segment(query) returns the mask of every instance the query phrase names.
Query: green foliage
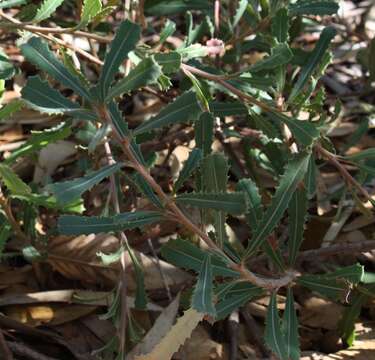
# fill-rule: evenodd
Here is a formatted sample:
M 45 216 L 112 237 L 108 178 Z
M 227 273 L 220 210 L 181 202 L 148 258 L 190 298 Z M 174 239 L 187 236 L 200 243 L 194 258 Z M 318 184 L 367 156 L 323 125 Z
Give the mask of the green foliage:
M 213 275 L 211 263 L 211 254 L 206 254 L 202 263 L 202 266 L 200 270 L 198 280 L 193 293 L 192 302 L 192 307 L 198 311 L 209 315 L 215 317 L 216 312 L 213 303 Z
M 301 153 L 290 161 L 285 170 L 275 194 L 269 207 L 265 211 L 263 216 L 254 232 L 253 237 L 246 252 L 246 256 L 253 254 L 266 239 L 269 236 L 280 220 L 290 201 L 299 183 L 303 178 L 306 172 L 310 155 L 305 153 Z
M 123 61 L 127 58 L 130 51 L 134 50 L 135 47 L 140 38 L 140 27 L 137 25 L 129 21 L 123 21 L 116 32 L 114 40 L 112 41 L 110 50 L 106 55 L 103 67 L 98 82 L 97 89 L 97 95 L 100 101 L 107 98 L 109 87 L 110 87 L 115 75 Z
M 162 217 L 158 212 L 148 211 L 138 211 L 136 212 L 119 214 L 111 217 L 96 217 L 92 216 L 90 217 L 70 215 L 63 215 L 59 217 L 58 224 L 58 229 L 61 234 L 70 235 L 74 235 L 98 233 L 104 232 L 121 231 L 127 229 L 131 229 L 144 226 L 144 225 L 160 221 Z
M 164 127 L 173 124 L 192 121 L 196 119 L 201 111 L 200 107 L 195 94 L 192 92 L 187 92 L 182 95 L 176 99 L 173 103 L 169 104 L 156 116 L 138 126 L 134 131 L 134 134 L 137 135 Z
M 319 153 L 320 145 L 335 153 L 334 145 L 328 140 L 327 133 L 340 111 L 337 105 L 333 115 L 327 111 L 324 89 L 319 81 L 332 58 L 329 50 L 336 34 L 334 27 L 325 27 L 311 52 L 301 48 L 302 42 L 296 40 L 307 25 L 315 33 L 321 16 L 335 14 L 339 8 L 335 0 L 259 1 L 239 0 L 236 7 L 229 7 L 227 2 L 221 2 L 220 27 L 215 26 L 213 1 L 189 0 L 149 0 L 144 3 L 144 13 L 154 16 L 179 15 L 154 24 L 139 13 L 139 25 L 127 20 L 120 23 L 111 42 L 107 45 L 114 30 L 106 17 L 117 5 L 116 1 L 84 0 L 76 18 L 69 25 L 59 20 L 60 32 L 73 33 L 85 28 L 97 36 L 101 43 L 96 47 L 94 35 L 90 41 L 96 64 L 89 64 L 86 52 L 66 53 L 63 42 L 56 41 L 64 60 L 59 59 L 41 37 L 25 34 L 20 46 L 22 55 L 42 73 L 29 77 L 21 92 L 22 98 L 0 108 L 0 121 L 6 121 L 25 104 L 34 110 L 58 117 L 60 125 L 32 133 L 25 143 L 5 157 L 0 167 L 0 177 L 4 196 L 22 204 L 22 212 L 13 219 L 5 211 L 0 214 L 0 255 L 13 231 L 14 221 L 20 221 L 20 229 L 36 244 L 40 239 L 34 228 L 42 206 L 53 210 L 58 220 L 57 232 L 71 236 L 86 234 L 117 233 L 133 229 L 138 235 L 153 223 L 162 229 L 165 222 L 172 220 L 179 226 L 177 239 L 170 238 L 162 247 L 161 256 L 169 263 L 195 273 L 198 277 L 190 299 L 192 308 L 217 320 L 222 319 L 248 302 L 271 291 L 271 295 L 266 318 L 265 343 L 280 360 L 296 360 L 300 358 L 297 315 L 291 285 L 295 283 L 336 301 L 342 300 L 353 287 L 355 295 L 342 320 L 340 332 L 349 345 L 354 337 L 354 323 L 365 300 L 372 295 L 374 275 L 364 272 L 363 266 L 355 265 L 320 274 L 303 273 L 282 286 L 287 289 L 286 307 L 281 320 L 277 306 L 277 286 L 264 285 L 265 275 L 249 272 L 247 260 L 262 251 L 274 265 L 270 283 L 291 275 L 285 268 L 295 266 L 303 240 L 304 229 L 308 211 L 314 214 L 316 204 L 317 180 L 324 158 Z M 36 161 L 39 150 L 67 138 L 77 144 L 78 158 L 53 176 L 54 182 L 41 189 L 36 184 L 24 182 L 12 167 L 22 156 Z M 375 152 L 372 148 L 349 156 L 344 153 L 368 131 L 368 120 L 338 152 L 334 159 L 355 165 L 360 171 L 356 181 L 365 183 L 375 176 L 374 166 Z M 148 302 L 141 262 L 122 234 L 122 242 L 118 251 L 100 257 L 108 262 L 118 260 L 125 250 L 129 253 L 136 282 L 136 308 L 145 309 Z M 171 153 L 180 144 L 192 148 L 175 182 L 164 173 Z M 45 21 L 52 15 L 57 22 L 59 11 L 73 6 L 60 0 L 44 0 L 36 11 L 33 22 Z M 5 81 L 13 78 L 18 70 L 2 50 L 0 56 L 0 93 L 5 90 Z M 86 216 L 63 214 L 83 211 L 82 195 L 101 183 L 98 203 L 103 203 L 100 209 L 88 204 Z M 205 41 L 215 37 L 224 41 L 225 55 L 211 56 L 212 47 Z M 34 245 L 23 248 L 23 255 L 29 262 L 40 261 L 43 255 Z M 230 236 L 230 226 L 246 221 L 248 226 L 244 241 L 235 232 Z M 141 103 L 151 98 L 154 103 L 150 117 L 138 109 Z M 24 0 L 8 0 L 0 2 L 0 9 L 23 4 Z M 109 313 L 118 323 L 119 299 L 115 299 Z M 71 167 L 85 175 L 66 178 L 65 169 Z M 262 60 L 248 62 L 248 54 L 266 53 Z M 287 225 L 287 245 L 279 241 L 278 236 Z M 135 337 L 135 323 L 131 318 L 128 322 L 128 334 Z M 178 47 L 171 35 L 183 38 Z M 179 22 L 186 14 L 186 31 Z M 369 57 L 371 62 L 374 45 L 372 40 Z M 246 36 L 249 30 L 256 33 L 251 39 Z M 159 148 L 166 151 L 159 159 Z M 133 107 L 141 118 L 132 115 Z M 372 62 L 368 68 L 373 79 Z M 200 247 L 199 238 L 207 243 Z M 126 72 L 121 68 L 126 59 Z
M 48 18 L 52 15 L 55 11 L 63 2 L 63 0 L 44 0 L 37 12 L 35 17 L 34 17 L 33 21 L 38 22 L 39 22 Z
M 68 181 L 58 183 L 54 183 L 47 186 L 47 190 L 54 195 L 57 200 L 60 204 L 66 204 L 71 202 L 77 199 L 85 192 L 91 189 L 95 185 L 102 181 L 105 178 L 111 175 L 120 170 L 123 165 L 124 164 L 119 163 L 110 165 L 104 167 L 99 170 L 90 173 L 80 178 Z

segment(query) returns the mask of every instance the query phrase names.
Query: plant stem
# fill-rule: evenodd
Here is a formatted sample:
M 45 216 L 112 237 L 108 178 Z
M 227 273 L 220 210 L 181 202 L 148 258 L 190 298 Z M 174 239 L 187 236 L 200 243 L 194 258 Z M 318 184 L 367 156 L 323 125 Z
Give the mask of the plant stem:
M 129 139 L 121 136 L 113 125 L 111 117 L 105 105 L 95 107 L 97 113 L 99 117 L 111 125 L 115 139 L 120 144 L 123 151 L 135 170 L 142 176 L 155 192 L 166 207 L 167 210 L 173 214 L 174 220 L 178 222 L 193 233 L 199 236 L 206 244 L 210 249 L 224 257 L 227 262 L 229 267 L 239 272 L 243 280 L 263 288 L 271 290 L 280 288 L 289 284 L 295 280 L 300 274 L 292 270 L 286 272 L 282 277 L 274 279 L 275 278 L 266 278 L 256 275 L 240 264 L 236 263 L 228 257 L 218 245 L 197 225 L 188 218 L 175 203 L 173 199 L 168 196 L 150 174 L 148 170 L 138 161 L 131 148 Z

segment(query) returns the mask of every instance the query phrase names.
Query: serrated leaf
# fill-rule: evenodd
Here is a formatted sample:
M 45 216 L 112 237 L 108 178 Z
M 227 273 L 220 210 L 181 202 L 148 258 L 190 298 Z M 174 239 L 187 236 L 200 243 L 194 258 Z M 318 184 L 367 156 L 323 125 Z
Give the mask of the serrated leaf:
M 246 251 L 246 256 L 249 256 L 255 252 L 266 240 L 281 219 L 299 183 L 303 179 L 306 172 L 310 156 L 308 153 L 300 153 L 289 162 L 281 179 L 278 187 L 273 197 L 270 205 L 266 210 L 254 233 L 248 248 Z
M 271 55 L 266 58 L 259 61 L 249 68 L 250 73 L 266 70 L 271 70 L 277 68 L 290 62 L 293 57 L 293 54 L 288 45 L 284 43 L 275 46 L 272 50 Z
M 361 293 L 356 293 L 354 297 L 352 298 L 350 306 L 346 308 L 342 317 L 339 323 L 339 328 L 342 337 L 349 346 L 352 346 L 355 339 L 355 323 L 358 319 L 360 315 L 362 307 L 369 297 L 365 294 Z
M 248 224 L 250 225 L 253 230 L 257 227 L 262 216 L 263 211 L 262 200 L 257 187 L 255 183 L 250 179 L 241 179 L 236 186 L 236 190 L 244 193 L 247 198 L 248 206 L 248 210 L 246 214 Z
M 176 201 L 178 204 L 191 206 L 200 208 L 205 209 L 209 209 L 218 210 L 232 214 L 241 214 L 246 212 L 247 206 L 245 198 L 243 193 L 189 193 L 176 196 Z
M 91 97 L 87 89 L 81 84 L 80 80 L 70 73 L 62 63 L 55 58 L 54 54 L 49 49 L 47 44 L 43 42 L 40 38 L 33 37 L 25 44 L 21 45 L 21 50 L 26 59 L 47 73 L 61 83 L 73 90 L 78 94 L 90 101 Z
M 281 327 L 281 323 L 278 312 L 277 305 L 276 294 L 277 293 L 273 292 L 270 298 L 270 304 L 269 302 L 266 318 L 265 338 L 265 342 L 272 352 L 282 360 L 289 360 L 288 352 L 286 342 Z
M 276 121 L 280 121 L 287 125 L 290 130 L 298 143 L 304 146 L 310 146 L 320 135 L 318 130 L 315 125 L 310 122 L 291 118 L 281 113 L 277 112 L 268 112 L 267 116 Z
M 211 263 L 211 254 L 206 254 L 203 261 L 199 274 L 198 280 L 193 292 L 192 301 L 192 307 L 196 310 L 201 313 L 207 314 L 214 317 L 216 313 L 215 308 L 213 302 L 213 275 Z
M 212 142 L 213 140 L 214 118 L 211 113 L 205 112 L 200 115 L 198 120 L 194 123 L 195 137 L 196 146 L 203 151 L 203 156 L 206 156 L 211 153 Z
M 110 101 L 108 105 L 108 111 L 111 118 L 111 124 L 114 128 L 114 130 L 118 133 L 120 137 L 124 139 L 125 138 L 130 137 L 130 133 L 129 129 L 128 124 L 123 117 L 119 109 L 118 108 L 118 103 L 117 105 L 114 101 Z
M 290 4 L 289 5 L 290 16 L 299 15 L 332 15 L 337 13 L 339 8 L 338 2 L 334 0 L 300 0 L 294 3 Z
M 307 207 L 308 203 L 307 198 L 307 194 L 305 189 L 297 189 L 293 195 L 288 207 L 289 219 L 288 230 L 289 234 L 288 247 L 288 253 L 289 255 L 288 260 L 291 267 L 295 264 L 300 247 L 303 241 L 303 237 L 304 227 L 307 215 Z
M 311 155 L 305 178 L 305 187 L 308 200 L 309 199 L 313 198 L 315 194 L 316 190 L 316 179 L 318 170 L 315 162 L 315 158 Z
M 256 297 L 261 296 L 264 292 L 264 290 L 251 284 L 243 282 L 237 283 L 232 283 L 228 286 L 231 287 L 225 291 L 225 293 L 217 291 L 215 295 L 219 298 L 219 302 L 216 306 L 216 321 L 224 318 L 230 314 L 235 310 L 244 305 L 252 299 Z
M 174 51 L 167 53 L 158 53 L 154 56 L 156 61 L 162 68 L 162 70 L 164 74 L 168 74 L 176 72 L 180 69 L 181 65 L 181 55 L 178 53 Z
M 27 196 L 31 195 L 32 192 L 30 187 L 20 179 L 18 175 L 8 166 L 4 164 L 0 164 L 0 178 L 1 180 L 11 193 L 13 195 L 18 195 Z
M 41 112 L 51 114 L 59 114 L 64 113 L 69 116 L 92 120 L 96 120 L 96 115 L 92 112 L 88 110 L 79 108 L 81 106 L 65 97 L 58 91 L 50 86 L 47 81 L 43 81 L 39 76 L 33 76 L 28 78 L 26 85 L 21 91 L 22 97 L 30 107 Z
M 9 117 L 14 113 L 18 111 L 24 106 L 24 102 L 21 100 L 15 100 L 13 101 L 12 101 L 7 104 L 0 109 L 0 121 L 1 121 L 8 118 Z
M 298 329 L 298 321 L 296 311 L 294 305 L 294 299 L 292 289 L 288 288 L 286 303 L 286 305 L 283 317 L 283 333 L 285 334 L 285 338 L 287 353 L 288 357 L 286 358 L 293 360 L 300 360 L 300 349 Z
M 136 186 L 153 204 L 158 207 L 163 208 L 163 205 L 156 194 L 155 194 L 153 190 L 147 181 L 138 173 L 135 173 L 133 177 L 134 182 Z
M 0 79 L 2 80 L 6 80 L 11 78 L 15 75 L 16 71 L 16 70 L 13 64 L 9 59 L 6 53 L 0 48 Z
M 298 278 L 297 282 L 301 285 L 306 287 L 323 295 L 331 299 L 336 300 L 340 299 L 348 290 L 351 283 L 357 284 L 361 281 L 364 275 L 364 271 L 363 266 L 357 264 L 351 266 L 345 267 L 337 270 L 333 272 L 321 275 L 304 275 Z
M 229 169 L 228 162 L 224 155 L 219 153 L 214 153 L 207 156 L 203 159 L 201 169 L 202 167 L 203 187 L 204 191 L 214 193 L 225 192 L 226 190 L 228 178 L 228 173 Z
M 370 149 L 366 149 L 357 153 L 345 156 L 344 158 L 348 160 L 357 161 L 366 160 L 375 159 L 375 149 L 373 148 L 368 148 Z
M 163 44 L 168 37 L 172 35 L 175 32 L 176 28 L 176 23 L 169 19 L 167 19 L 165 24 L 160 34 L 159 44 Z
M 102 232 L 121 231 L 128 229 L 132 229 L 156 222 L 161 221 L 163 217 L 158 212 L 150 211 L 135 211 L 137 212 L 123 213 L 110 217 L 100 217 L 94 216 L 88 217 L 84 216 L 64 215 L 60 216 L 58 220 L 58 230 L 60 234 L 69 235 L 94 234 Z
M 134 134 L 137 135 L 164 127 L 172 124 L 184 122 L 189 122 L 195 120 L 198 116 L 201 111 L 200 107 L 195 94 L 192 92 L 187 92 L 182 95 L 176 99 L 173 103 L 169 104 L 157 115 L 146 121 L 140 125 L 134 130 Z
M 103 67 L 98 82 L 97 89 L 99 94 L 100 100 L 104 100 L 107 96 L 108 90 L 113 80 L 115 75 L 119 70 L 119 68 L 122 63 L 128 56 L 129 52 L 133 50 L 140 38 L 141 31 L 140 26 L 127 20 L 122 22 L 117 30 L 109 51 L 106 55 Z
M 194 171 L 197 168 L 201 161 L 203 156 L 203 153 L 201 149 L 195 148 L 190 152 L 189 156 L 184 165 L 179 175 L 179 176 L 174 185 L 174 191 L 177 192 L 178 190 Z
M 102 5 L 101 0 L 85 0 L 83 4 L 81 15 L 80 23 L 78 24 L 77 28 L 81 28 L 86 26 L 102 9 Z
M 158 16 L 171 15 L 181 13 L 185 13 L 190 10 L 199 10 L 204 12 L 208 12 L 212 10 L 212 5 L 211 1 L 205 0 L 188 0 L 190 1 L 182 0 L 148 0 L 145 5 L 145 10 L 147 14 L 154 16 Z
M 44 0 L 42 4 L 39 8 L 33 20 L 35 22 L 39 22 L 46 19 L 50 17 L 54 12 L 63 2 L 63 0 Z
M 0 2 L 0 9 L 2 9 L 12 7 L 18 6 L 27 3 L 27 0 L 4 0 Z
M 248 5 L 248 0 L 240 0 L 238 3 L 238 5 L 233 19 L 232 26 L 233 27 L 234 27 L 238 24 L 242 17 L 245 12 Z
M 203 190 L 209 193 L 223 193 L 226 191 L 229 167 L 227 159 L 221 153 L 215 153 L 207 156 L 203 159 L 201 169 Z M 225 228 L 226 220 L 226 211 L 214 211 L 213 216 L 216 239 L 217 242 L 221 248 L 227 240 L 226 227 Z
M 288 10 L 285 8 L 280 8 L 276 13 L 272 20 L 271 25 L 271 29 L 273 37 L 275 37 L 279 43 L 282 43 L 288 41 L 289 23 Z
M 71 124 L 62 123 L 57 126 L 53 128 L 45 130 L 41 132 L 33 132 L 30 138 L 20 147 L 11 153 L 12 154 L 3 161 L 9 165 L 13 163 L 18 158 L 22 156 L 26 156 L 36 152 L 40 150 L 48 145 L 57 141 L 62 140 L 68 137 L 71 133 Z
M 120 95 L 140 88 L 157 82 L 157 80 L 162 73 L 161 68 L 155 61 L 152 56 L 143 60 L 133 69 L 129 73 L 125 78 L 117 82 L 109 91 L 106 101 L 110 100 L 115 97 Z
M 161 252 L 162 256 L 169 262 L 175 265 L 189 270 L 193 270 L 198 273 L 201 268 L 207 251 L 202 250 L 196 246 L 189 242 L 178 238 L 171 240 L 165 245 L 162 247 Z M 225 262 L 214 253 L 211 257 L 211 263 L 213 276 L 234 277 L 239 277 L 239 273 L 227 267 Z
M 311 53 L 306 64 L 302 68 L 299 76 L 297 81 L 294 86 L 289 97 L 289 102 L 291 101 L 301 92 L 311 76 L 323 58 L 327 51 L 332 40 L 336 34 L 336 30 L 332 27 L 326 27 L 322 32 L 318 41 L 314 49 Z
M 247 115 L 248 114 L 248 110 L 246 106 L 242 103 L 238 101 L 230 102 L 209 101 L 209 106 L 210 110 L 214 115 L 215 116 L 219 117 L 232 116 Z
M 94 171 L 84 176 L 77 179 L 56 183 L 50 184 L 46 186 L 47 191 L 53 194 L 57 200 L 61 204 L 66 204 L 71 202 L 77 199 L 85 192 L 89 190 L 94 186 L 100 182 L 105 178 L 113 174 L 119 170 L 124 165 L 120 163 L 117 163 L 112 165 L 108 165 L 100 169 L 101 170 Z

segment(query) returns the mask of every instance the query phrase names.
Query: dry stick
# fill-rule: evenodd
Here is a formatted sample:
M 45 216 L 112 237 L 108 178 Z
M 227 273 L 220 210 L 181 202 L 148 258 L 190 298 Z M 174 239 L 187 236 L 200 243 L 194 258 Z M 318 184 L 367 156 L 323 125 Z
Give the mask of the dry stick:
M 168 196 L 150 174 L 148 170 L 139 162 L 133 153 L 130 146 L 130 142 L 128 138 L 124 138 L 117 132 L 106 107 L 104 105 L 95 107 L 99 117 L 106 121 L 112 128 L 114 137 L 121 146 L 125 154 L 132 164 L 134 169 L 141 175 L 156 193 L 167 208 L 173 215 L 174 220 L 178 222 L 192 232 L 197 235 L 215 252 L 226 258 L 227 262 L 231 268 L 239 272 L 243 281 L 247 281 L 260 287 L 272 290 L 285 286 L 295 280 L 295 278 L 299 276 L 299 273 L 293 270 L 287 270 L 282 277 L 275 279 L 261 277 L 253 273 L 241 265 L 236 263 L 227 256 L 208 235 L 187 217 L 176 204 L 173 199 Z
M 365 198 L 371 202 L 373 201 L 371 196 L 367 191 L 366 189 L 362 187 L 360 183 L 359 183 L 354 179 L 343 165 L 338 161 L 336 156 L 325 149 L 320 145 L 316 143 L 315 147 L 316 151 L 322 155 L 324 157 L 334 166 L 335 166 L 340 173 L 343 178 L 349 186 L 352 186 L 358 190 Z
M 36 31 L 32 31 L 35 33 L 39 36 L 54 42 L 62 46 L 70 49 L 76 52 L 82 56 L 83 57 L 99 65 L 103 65 L 102 61 L 91 54 L 75 46 L 55 37 L 47 34 Z M 20 21 L 8 16 L 2 11 L 0 9 L 0 16 L 3 17 L 12 23 L 15 27 L 19 27 L 22 23 Z
M 126 337 L 127 317 L 128 313 L 127 298 L 127 292 L 126 269 L 126 263 L 125 252 L 123 251 L 121 255 L 120 261 L 121 265 L 120 280 L 120 294 L 121 302 L 119 339 L 120 343 L 120 353 L 125 355 L 126 343 Z M 118 215 L 120 212 L 120 208 L 115 176 L 114 173 L 110 175 L 111 196 L 115 211 Z M 116 163 L 113 157 L 111 149 L 108 140 L 104 144 L 105 150 L 108 160 L 108 164 L 112 165 Z M 123 231 L 120 232 L 121 242 L 128 245 L 128 239 Z

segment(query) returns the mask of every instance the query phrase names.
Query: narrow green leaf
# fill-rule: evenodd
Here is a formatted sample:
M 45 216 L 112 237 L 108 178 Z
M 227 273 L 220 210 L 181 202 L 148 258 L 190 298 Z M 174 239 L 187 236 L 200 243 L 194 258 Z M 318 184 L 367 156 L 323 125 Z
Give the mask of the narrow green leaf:
M 373 148 L 369 148 L 354 154 L 345 156 L 345 159 L 349 160 L 356 161 L 366 160 L 375 159 L 375 149 Z
M 98 82 L 98 90 L 100 99 L 103 100 L 106 98 L 108 90 L 113 80 L 115 75 L 119 70 L 119 68 L 122 63 L 128 56 L 129 52 L 133 50 L 140 38 L 141 31 L 140 26 L 127 20 L 122 22 L 116 33 L 114 40 L 112 41 L 110 50 L 106 55 L 103 67 Z
M 248 114 L 248 110 L 246 106 L 242 103 L 238 101 L 230 102 L 226 102 L 210 101 L 209 104 L 210 111 L 216 116 L 220 117 L 231 116 L 247 115 Z
M 211 209 L 223 211 L 232 214 L 241 214 L 246 212 L 247 206 L 245 198 L 243 193 L 190 193 L 186 194 L 183 194 L 176 197 L 177 204 L 192 206 L 204 209 Z
M 327 51 L 332 40 L 336 34 L 336 30 L 332 27 L 326 27 L 322 32 L 318 41 L 314 49 L 311 53 L 306 64 L 302 68 L 298 79 L 293 88 L 288 101 L 291 101 L 301 92 L 311 76 L 323 58 Z
M 277 293 L 273 292 L 270 298 L 270 302 L 268 307 L 266 319 L 265 338 L 265 342 L 272 352 L 278 357 L 282 360 L 289 360 L 287 345 L 281 328 L 281 324 L 278 312 L 277 305 L 276 294 Z
M 167 19 L 165 24 L 160 34 L 159 44 L 163 44 L 168 37 L 172 35 L 175 32 L 176 28 L 176 23 L 169 19 Z
M 174 185 L 174 191 L 177 192 L 178 190 L 183 184 L 190 176 L 200 163 L 203 157 L 201 149 L 195 148 L 190 152 L 189 156 L 184 165 L 179 175 L 179 176 Z
M 2 9 L 12 7 L 18 6 L 27 3 L 27 0 L 2 0 L 0 3 L 0 9 Z
M 16 70 L 13 64 L 10 60 L 7 55 L 3 50 L 4 49 L 0 48 L 0 79 L 2 80 L 6 80 L 11 78 L 15 75 L 16 71 Z
M 33 20 L 35 22 L 39 22 L 46 19 L 50 17 L 54 12 L 63 2 L 63 0 L 44 0 L 42 4 L 39 8 L 36 15 Z
M 375 78 L 375 38 L 372 38 L 372 41 L 371 39 L 369 49 L 368 56 L 368 67 L 370 75 L 370 79 L 374 80 Z
M 111 118 L 111 121 L 115 131 L 124 139 L 131 136 L 128 126 L 128 124 L 123 117 L 119 109 L 118 108 L 118 103 L 117 105 L 114 101 L 110 101 L 108 105 L 108 111 Z
M 177 14 L 181 13 L 185 13 L 190 10 L 198 10 L 206 12 L 212 11 L 212 2 L 207 0 L 188 0 L 190 1 L 182 0 L 150 0 L 145 3 L 145 10 L 147 14 L 154 16 L 160 16 Z
M 278 112 L 267 112 L 267 116 L 276 121 L 280 121 L 287 125 L 290 130 L 298 143 L 304 146 L 310 146 L 320 135 L 318 130 L 315 125 L 308 121 L 306 121 L 290 118 L 283 114 Z
M 8 118 L 14 113 L 18 111 L 24 106 L 24 102 L 21 100 L 14 100 L 3 106 L 0 110 L 0 121 L 1 121 Z
M 201 249 L 189 242 L 178 238 L 168 241 L 168 243 L 162 247 L 161 252 L 162 256 L 169 262 L 175 265 L 189 270 L 193 270 L 198 273 L 202 267 L 202 265 L 207 252 Z M 239 277 L 239 273 L 227 267 L 226 263 L 219 257 L 215 253 L 211 257 L 211 263 L 213 276 L 232 277 L 236 278 Z
M 132 177 L 136 186 L 140 191 L 142 193 L 156 206 L 162 208 L 163 208 L 163 205 L 156 194 L 155 194 L 153 190 L 147 181 L 138 173 L 137 173 Z
M 79 79 L 70 73 L 61 62 L 57 60 L 53 53 L 49 50 L 48 45 L 39 38 L 33 37 L 25 44 L 21 45 L 21 50 L 26 59 L 44 71 L 64 85 L 75 91 L 75 92 L 90 101 L 91 97 L 87 89 L 83 87 Z
M 298 278 L 297 283 L 302 286 L 306 287 L 311 290 L 317 292 L 322 295 L 333 300 L 337 300 L 341 299 L 344 295 L 348 288 L 347 284 L 344 282 L 339 282 L 334 279 L 327 279 L 323 276 L 317 275 L 304 275 Z
M 225 192 L 227 187 L 228 175 L 229 167 L 228 162 L 224 155 L 220 153 L 214 153 L 207 156 L 203 159 L 201 169 L 202 167 L 203 187 L 204 191 L 209 192 L 216 193 Z
M 201 267 L 199 274 L 198 280 L 193 293 L 192 300 L 192 307 L 199 312 L 215 317 L 216 313 L 215 308 L 213 302 L 213 275 L 211 263 L 211 254 L 206 254 Z
M 0 164 L 0 178 L 1 180 L 11 193 L 13 195 L 18 195 L 27 196 L 31 195 L 32 192 L 30 187 L 20 179 L 18 175 L 8 166 L 4 164 Z
M 49 184 L 46 188 L 48 192 L 52 193 L 60 204 L 66 204 L 71 202 L 77 199 L 85 192 L 89 190 L 94 186 L 100 182 L 105 178 L 113 174 L 119 170 L 124 164 L 118 163 L 112 165 L 108 165 L 100 169 L 101 170 L 94 171 L 80 178 L 72 180 L 57 183 Z
M 304 275 L 298 278 L 297 282 L 301 285 L 306 287 L 323 295 L 333 300 L 337 300 L 343 297 L 348 290 L 351 284 L 356 284 L 363 280 L 364 275 L 364 271 L 363 266 L 356 264 L 348 267 L 341 268 L 333 272 L 321 275 Z
M 282 8 L 278 10 L 276 14 L 273 18 L 271 24 L 271 29 L 273 37 L 275 37 L 278 41 L 280 43 L 286 42 L 288 40 L 289 24 L 288 10 L 286 8 Z
M 248 206 L 248 210 L 246 214 L 248 224 L 251 226 L 252 230 L 256 229 L 262 216 L 263 212 L 262 200 L 257 187 L 255 183 L 250 179 L 241 179 L 238 183 L 236 189 L 238 191 L 242 191 L 247 198 Z
M 214 122 L 214 118 L 211 113 L 205 112 L 200 115 L 198 120 L 194 123 L 195 137 L 196 146 L 203 151 L 203 156 L 206 156 L 211 153 L 212 142 L 213 140 Z
M 81 109 L 79 105 L 71 101 L 65 97 L 58 91 L 50 86 L 47 81 L 43 81 L 39 76 L 32 76 L 27 81 L 26 86 L 21 90 L 22 97 L 30 107 L 41 112 L 51 114 L 59 114 L 64 113 L 67 115 L 84 119 L 95 120 L 96 118 L 95 114 L 89 110 Z
M 157 80 L 162 73 L 161 68 L 155 61 L 153 57 L 142 60 L 134 69 L 132 69 L 126 77 L 115 84 L 109 91 L 106 101 L 111 99 L 124 93 L 126 93 L 157 82 Z
M 305 187 L 308 200 L 309 199 L 313 198 L 315 194 L 316 190 L 316 179 L 318 170 L 315 162 L 315 158 L 311 155 L 305 178 Z
M 355 323 L 358 319 L 360 315 L 362 307 L 369 298 L 369 296 L 365 294 L 361 293 L 356 293 L 354 297 L 352 298 L 350 306 L 346 307 L 342 318 L 339 323 L 339 328 L 342 337 L 349 346 L 352 346 L 355 339 Z
M 36 152 L 40 150 L 48 145 L 57 141 L 62 140 L 68 137 L 71 133 L 71 124 L 62 123 L 57 126 L 53 128 L 45 130 L 41 132 L 33 132 L 30 138 L 20 147 L 14 151 L 12 153 L 8 158 L 4 160 L 4 163 L 9 165 L 13 164 L 16 159 L 22 156 L 27 156 Z
M 306 153 L 300 153 L 289 162 L 281 179 L 278 187 L 272 200 L 270 205 L 266 210 L 253 235 L 252 239 L 246 252 L 246 256 L 249 256 L 255 252 L 266 240 L 281 219 L 300 181 L 302 181 L 307 170 L 310 154 Z
M 248 5 L 248 0 L 240 0 L 238 3 L 238 5 L 233 19 L 232 26 L 233 27 L 234 27 L 238 24 L 242 17 L 245 12 Z
M 60 234 L 70 235 L 93 234 L 103 232 L 122 231 L 126 229 L 131 229 L 144 226 L 145 225 L 161 221 L 162 217 L 158 212 L 148 211 L 135 211 L 137 212 L 123 213 L 110 217 L 98 217 L 94 216 L 88 217 L 83 216 L 65 215 L 60 216 L 58 220 L 58 230 Z
M 77 27 L 80 28 L 85 27 L 102 9 L 102 5 L 101 0 L 84 0 L 84 1 L 82 9 L 80 22 Z
M 289 233 L 288 248 L 289 258 L 288 256 L 289 265 L 293 267 L 297 258 L 298 253 L 303 240 L 304 225 L 306 220 L 307 214 L 307 206 L 308 204 L 306 190 L 304 189 L 297 189 L 293 195 L 288 207 L 289 219 L 288 231 Z
M 338 2 L 334 0 L 300 0 L 294 3 L 290 4 L 289 5 L 290 16 L 301 15 L 332 15 L 338 13 L 339 6 Z
M 147 121 L 138 126 L 134 131 L 134 134 L 137 135 L 166 126 L 176 123 L 189 122 L 195 120 L 198 116 L 201 111 L 200 107 L 195 94 L 192 92 L 187 92 L 180 96 L 172 103 L 166 106 L 159 114 Z
M 244 305 L 254 298 L 260 296 L 264 293 L 263 289 L 255 286 L 248 283 L 230 283 L 235 285 L 230 287 L 232 288 L 225 294 L 225 297 L 216 293 L 217 298 L 218 297 L 219 301 L 216 305 L 216 320 L 223 319 L 229 315 L 235 310 Z
M 156 61 L 162 68 L 163 73 L 166 74 L 174 73 L 178 71 L 180 69 L 181 65 L 181 55 L 178 53 L 174 51 L 167 53 L 158 53 L 154 56 Z
M 256 72 L 266 70 L 271 70 L 277 68 L 290 62 L 293 57 L 293 54 L 288 45 L 284 43 L 275 46 L 272 50 L 271 55 L 259 61 L 250 67 L 249 72 Z
M 210 193 L 225 193 L 227 186 L 229 168 L 227 159 L 221 153 L 214 153 L 207 156 L 203 159 L 201 169 L 203 191 Z M 226 211 L 213 211 L 214 229 L 215 227 L 216 240 L 220 247 L 222 248 L 227 239 L 226 228 L 225 226 L 226 222 Z
M 292 288 L 288 288 L 286 303 L 286 305 L 283 317 L 283 332 L 285 335 L 285 339 L 288 357 L 286 358 L 293 360 L 300 360 L 300 349 L 298 329 L 298 321 L 296 311 L 294 305 L 294 300 Z

